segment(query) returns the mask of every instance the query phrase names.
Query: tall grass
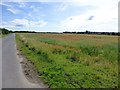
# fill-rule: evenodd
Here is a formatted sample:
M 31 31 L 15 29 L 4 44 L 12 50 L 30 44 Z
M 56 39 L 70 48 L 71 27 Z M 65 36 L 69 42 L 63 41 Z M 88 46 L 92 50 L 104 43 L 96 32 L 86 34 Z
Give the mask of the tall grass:
M 118 87 L 118 70 L 117 57 L 118 53 L 117 48 L 117 41 L 116 43 L 111 41 L 111 40 L 107 43 L 103 44 L 101 41 L 102 44 L 98 46 L 94 40 L 90 42 L 88 41 L 86 37 L 81 37 L 85 40 L 79 41 L 75 41 L 71 42 L 71 41 L 60 40 L 56 38 L 48 38 L 46 33 L 46 37 L 39 36 L 38 34 L 17 34 L 16 37 L 17 45 L 21 52 L 25 55 L 27 59 L 32 61 L 35 67 L 36 68 L 40 78 L 41 78 L 52 88 L 113 88 Z M 79 38 L 80 36 L 76 37 Z

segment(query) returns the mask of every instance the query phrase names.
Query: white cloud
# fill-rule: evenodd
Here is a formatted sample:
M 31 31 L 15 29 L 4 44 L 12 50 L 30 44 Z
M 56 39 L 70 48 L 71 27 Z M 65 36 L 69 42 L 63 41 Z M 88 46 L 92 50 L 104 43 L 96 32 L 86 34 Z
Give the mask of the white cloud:
M 30 25 L 34 27 L 42 27 L 46 25 L 48 23 L 42 20 L 40 21 L 35 22 L 37 21 L 30 21 Z
M 13 25 L 17 27 L 29 27 L 29 21 L 26 19 L 16 19 L 12 21 Z
M 21 12 L 20 10 L 13 8 L 8 8 L 7 10 L 13 13 L 13 14 L 17 14 Z
M 36 7 L 32 5 L 31 4 L 30 8 L 33 9 Z
M 57 12 L 58 10 L 61 11 L 65 11 L 68 7 L 68 5 L 63 3 L 59 6 L 58 5 Z
M 0 28 L 5 28 L 10 30 L 15 28 L 14 24 L 13 26 L 12 23 L 8 22 L 2 22 L 2 26 L 1 24 Z
M 67 18 L 65 18 L 67 19 L 60 22 L 62 23 L 58 26 L 64 30 L 78 31 L 82 30 L 81 31 L 85 30 L 98 31 L 113 31 L 117 32 L 118 30 L 118 26 L 117 22 L 118 24 L 117 18 L 118 20 L 118 9 L 117 2 L 114 1 L 116 0 L 111 0 L 106 3 L 102 5 L 102 1 L 99 7 L 99 5 L 97 6 L 98 8 L 94 10 L 90 11 L 88 11 L 88 12 L 81 15 L 71 16 Z M 85 3 L 88 4 L 88 0 L 83 1 L 81 0 L 81 3 Z M 94 16 L 95 17 L 91 20 L 88 20 L 88 19 L 90 16 Z M 96 0 L 92 0 L 92 1 L 90 1 L 93 6 Z M 93 1 L 93 3 L 91 2 Z M 99 4 L 99 1 L 98 2 Z
M 6 6 L 8 11 L 12 12 L 13 14 L 17 14 L 21 12 L 22 11 L 18 9 L 10 4 L 2 2 L 1 1 L 0 5 L 5 6 Z
M 0 5 L 8 7 L 11 7 L 11 5 L 6 4 L 2 2 L 0 2 Z
M 110 0 L 108 1 L 108 0 L 92 0 L 90 1 L 90 0 L 69 0 L 68 2 L 64 1 L 64 3 L 68 4 L 67 3 L 71 5 L 82 6 L 86 5 L 87 6 L 87 5 L 91 5 L 91 6 L 102 6 L 102 5 L 106 5 L 107 3 L 110 3 L 110 2 L 115 3 L 118 2 L 118 0 Z M 69 2 L 69 3 L 68 2 Z M 71 2 L 71 3 L 70 3 Z
M 19 2 L 19 7 L 22 8 L 26 7 L 28 5 L 24 2 Z
M 4 0 L 1 2 L 23 2 L 28 0 Z
M 58 11 L 64 11 L 71 6 L 90 6 L 97 7 L 93 10 L 89 11 L 89 9 L 88 7 L 88 11 L 82 14 L 74 15 L 75 16 L 70 16 L 67 18 L 61 21 L 60 25 L 59 23 L 59 28 L 64 31 L 65 30 L 69 30 L 78 31 L 83 30 L 100 31 L 117 31 L 118 25 L 117 27 L 118 19 L 118 9 L 117 11 L 118 5 L 118 1 L 120 0 L 57 0 L 59 1 L 53 0 L 37 0 L 35 1 L 48 2 L 62 2 L 62 4 L 55 9 Z M 16 21 L 17 22 L 16 24 L 17 27 L 23 27 L 21 26 L 28 27 L 41 27 L 47 25 L 47 22 L 43 21 L 31 21 L 24 19 L 20 20 L 22 21 L 18 20 L 14 20 L 14 25 Z M 39 16 L 40 18 L 41 12 L 39 11 L 42 11 L 41 8 L 37 8 L 34 6 L 30 6 L 31 10 L 32 8 L 31 12 L 26 15 L 26 17 L 30 17 L 29 19 L 33 20 L 37 17 Z M 21 12 L 18 10 L 15 9 L 17 8 L 8 7 L 8 10 L 13 13 L 16 14 L 17 14 Z M 7 2 L 11 1 L 12 2 L 20 2 L 29 1 L 27 0 L 6 0 Z M 19 7 L 25 7 L 25 5 L 21 3 Z M 93 20 L 89 20 L 87 19 L 91 16 L 95 16 L 91 19 Z M 32 19 L 32 17 L 35 14 L 36 17 L 33 17 L 34 19 Z M 31 0 L 28 2 L 33 1 Z M 18 23 L 20 24 L 17 25 L 17 23 Z M 25 23 L 20 23 L 23 22 Z M 82 10 L 81 8 L 80 10 Z
M 39 20 L 47 15 L 43 13 L 43 7 L 42 6 L 38 6 L 36 7 L 35 5 L 31 5 L 29 8 L 31 9 L 26 16 L 26 18 L 32 18 L 30 19 L 35 20 L 37 18 Z
M 19 28 L 25 29 L 29 29 L 39 27 L 43 27 L 48 23 L 42 20 L 40 21 L 32 21 L 25 19 L 14 19 L 13 21 L 9 22 L 2 22 L 2 27 L 6 28 L 13 29 L 13 30 Z
M 95 5 L 106 4 L 103 2 L 115 1 L 115 2 L 120 0 L 108 0 L 110 1 L 106 0 L 90 0 L 92 1 L 88 0 L 4 0 L 1 2 L 66 2 L 64 3 L 68 2 L 66 3 L 71 2 L 72 2 L 73 5 L 77 4 L 75 5 L 85 5 L 89 4 L 91 5 Z

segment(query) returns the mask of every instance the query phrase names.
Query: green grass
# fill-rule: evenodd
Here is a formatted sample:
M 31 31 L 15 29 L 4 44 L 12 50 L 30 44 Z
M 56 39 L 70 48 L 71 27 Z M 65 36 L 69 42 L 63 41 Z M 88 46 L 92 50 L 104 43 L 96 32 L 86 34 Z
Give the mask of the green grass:
M 8 35 L 10 34 L 3 34 L 5 35 L 1 34 L 0 33 L 0 38 L 3 38 L 7 36 Z
M 52 38 L 44 37 L 40 34 L 17 34 L 16 36 L 17 46 L 21 52 L 25 55 L 28 60 L 32 61 L 38 73 L 40 78 L 42 78 L 44 82 L 48 84 L 51 88 L 113 88 L 118 87 L 118 64 L 117 60 L 118 54 L 118 47 L 117 40 L 115 43 L 115 39 L 114 37 L 110 37 L 110 41 L 107 36 L 102 36 L 98 38 L 97 37 L 97 36 L 92 36 L 92 41 L 88 40 L 90 36 L 87 38 L 84 36 L 79 35 L 79 36 L 76 35 L 77 39 L 79 37 L 83 39 L 81 40 L 73 40 L 71 43 L 71 39 L 67 41 L 68 40 L 59 40 L 59 38 Z M 99 42 L 95 41 L 99 39 L 103 39 Z M 49 36 L 46 33 L 45 36 Z M 52 33 L 51 36 L 53 36 Z M 63 36 L 67 37 L 64 35 L 63 35 Z
M 0 38 L 2 35 L 2 31 L 0 29 Z
M 1 33 L 0 38 L 6 37 L 5 36 L 7 35 L 2 35 Z

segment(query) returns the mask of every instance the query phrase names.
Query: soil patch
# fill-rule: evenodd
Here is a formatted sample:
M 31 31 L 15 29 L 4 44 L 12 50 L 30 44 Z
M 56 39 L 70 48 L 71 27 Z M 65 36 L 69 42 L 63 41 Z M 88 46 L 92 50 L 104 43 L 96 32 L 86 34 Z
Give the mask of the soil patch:
M 29 82 L 33 83 L 40 84 L 38 85 L 45 87 L 43 88 L 48 88 L 49 86 L 44 83 L 43 80 L 41 80 L 33 64 L 30 60 L 27 60 L 25 56 L 22 54 L 21 53 L 18 49 L 17 51 L 17 54 L 20 59 L 20 63 L 22 67 L 23 72 L 28 81 L 31 81 Z

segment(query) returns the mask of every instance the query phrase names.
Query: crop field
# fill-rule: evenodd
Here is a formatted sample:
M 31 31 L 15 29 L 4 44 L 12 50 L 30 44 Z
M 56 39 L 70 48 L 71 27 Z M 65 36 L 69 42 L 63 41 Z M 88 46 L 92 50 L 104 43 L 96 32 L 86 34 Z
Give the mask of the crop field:
M 24 33 L 20 34 L 16 34 L 16 38 L 17 46 L 21 52 L 25 55 L 27 59 L 31 61 L 35 67 L 38 73 L 40 78 L 47 84 L 48 84 L 50 88 L 117 88 L 118 86 L 118 37 L 116 36 L 95 35 L 67 34 L 49 34 L 29 33 Z

